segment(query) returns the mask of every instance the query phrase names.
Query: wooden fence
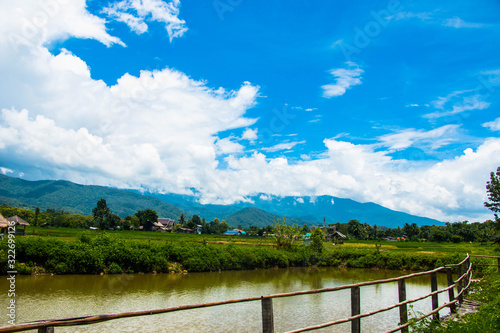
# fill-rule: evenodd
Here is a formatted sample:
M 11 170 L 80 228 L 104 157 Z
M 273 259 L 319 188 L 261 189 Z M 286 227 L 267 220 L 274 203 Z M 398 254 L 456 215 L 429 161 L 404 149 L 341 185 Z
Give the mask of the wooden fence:
M 54 327 L 88 325 L 116 319 L 152 315 L 185 310 L 218 306 L 228 304 L 256 301 L 261 301 L 262 321 L 262 329 L 264 333 L 274 332 L 273 299 L 287 297 L 322 293 L 350 289 L 351 293 L 351 316 L 347 318 L 333 321 L 313 326 L 297 329 L 289 332 L 302 332 L 315 330 L 339 324 L 351 322 L 351 332 L 356 333 L 361 332 L 361 319 L 379 313 L 399 307 L 400 325 L 387 332 L 408 332 L 409 323 L 408 318 L 408 304 L 409 304 L 431 297 L 432 311 L 412 320 L 420 321 L 432 315 L 434 320 L 439 322 L 439 311 L 448 307 L 451 312 L 456 312 L 457 303 L 462 303 L 464 295 L 470 286 L 472 274 L 472 268 L 469 254 L 463 261 L 454 265 L 448 265 L 429 271 L 416 273 L 400 277 L 329 288 L 286 293 L 263 296 L 229 300 L 209 303 L 189 305 L 158 309 L 122 313 L 40 321 L 8 326 L 0 327 L 0 332 L 16 332 L 37 329 L 39 333 L 54 332 Z M 360 313 L 361 304 L 360 291 L 361 287 L 392 282 L 398 282 L 399 303 L 367 313 Z M 407 300 L 405 281 L 410 278 L 428 275 L 430 279 L 431 293 L 418 298 Z M 437 277 L 438 272 L 446 272 L 448 287 L 438 290 Z M 439 307 L 438 300 L 438 294 L 448 292 L 448 302 Z M 458 276 L 457 280 L 453 280 L 454 268 Z

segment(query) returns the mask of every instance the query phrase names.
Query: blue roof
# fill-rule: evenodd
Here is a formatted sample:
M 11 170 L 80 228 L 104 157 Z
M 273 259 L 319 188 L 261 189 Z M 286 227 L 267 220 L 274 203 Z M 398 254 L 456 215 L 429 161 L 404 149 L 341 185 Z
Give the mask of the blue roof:
M 236 235 L 241 234 L 245 235 L 246 233 L 245 231 L 239 230 L 230 230 L 226 231 L 223 235 Z

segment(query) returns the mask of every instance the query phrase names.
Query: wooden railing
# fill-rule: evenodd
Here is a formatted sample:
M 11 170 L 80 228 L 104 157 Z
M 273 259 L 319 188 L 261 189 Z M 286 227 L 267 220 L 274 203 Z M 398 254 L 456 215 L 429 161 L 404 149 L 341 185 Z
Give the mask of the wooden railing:
M 211 307 L 228 304 L 256 301 L 261 301 L 262 321 L 262 329 L 264 333 L 274 332 L 273 299 L 278 298 L 315 294 L 350 289 L 351 293 L 351 316 L 347 318 L 333 321 L 313 326 L 297 329 L 289 332 L 301 332 L 310 331 L 348 322 L 351 322 L 351 332 L 356 333 L 361 332 L 361 319 L 379 313 L 393 309 L 399 308 L 400 324 L 401 325 L 387 332 L 408 332 L 408 327 L 411 323 L 408 319 L 408 305 L 415 302 L 431 297 L 432 311 L 411 321 L 420 321 L 432 315 L 434 320 L 439 322 L 439 311 L 449 307 L 451 312 L 455 312 L 457 303 L 463 303 L 463 297 L 471 284 L 472 268 L 469 254 L 461 263 L 438 268 L 430 271 L 416 273 L 400 277 L 329 288 L 277 294 L 264 296 L 229 300 L 209 303 L 189 305 L 159 309 L 112 314 L 40 321 L 8 326 L 0 327 L 0 332 L 16 332 L 35 329 L 40 333 L 54 332 L 54 327 L 88 325 L 117 319 L 151 315 L 186 310 Z M 361 314 L 360 309 L 361 300 L 360 295 L 360 288 L 367 286 L 386 283 L 398 282 L 399 302 L 391 306 L 379 309 L 375 311 Z M 430 276 L 431 293 L 421 297 L 409 300 L 406 299 L 406 286 L 405 281 L 411 278 L 426 275 Z M 446 272 L 448 287 L 438 290 L 437 277 L 437 272 Z M 448 291 L 448 302 L 440 306 L 438 302 L 438 294 Z M 457 280 L 453 280 L 453 271 L 455 267 L 458 275 Z M 455 287 L 458 291 L 455 296 Z

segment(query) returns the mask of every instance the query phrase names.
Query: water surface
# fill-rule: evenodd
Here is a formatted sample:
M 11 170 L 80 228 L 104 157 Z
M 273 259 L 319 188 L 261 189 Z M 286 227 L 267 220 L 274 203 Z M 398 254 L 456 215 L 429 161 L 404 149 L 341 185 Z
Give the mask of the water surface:
M 297 291 L 332 287 L 367 281 L 384 279 L 409 274 L 408 272 L 366 269 L 300 268 L 243 271 L 232 271 L 180 274 L 109 275 L 17 276 L 16 285 L 17 323 L 52 318 L 63 318 L 154 309 Z M 87 326 L 57 327 L 55 332 L 169 332 L 179 330 L 183 332 L 261 332 L 261 301 L 257 301 L 148 316 L 115 320 Z M 348 317 L 350 313 L 350 290 L 273 299 L 275 331 L 282 332 Z M 361 287 L 361 313 L 398 303 L 397 282 Z M 399 315 L 396 309 L 360 321 L 362 332 L 381 332 L 397 326 Z M 407 279 L 407 299 L 430 293 L 430 276 Z M 7 293 L 9 286 L 5 276 L 0 278 L 0 306 L 5 310 L 9 300 Z M 413 312 L 430 312 L 432 300 L 426 299 L 413 306 Z M 349 323 L 324 329 L 325 332 L 350 332 Z M 447 277 L 443 274 L 438 274 L 439 288 L 445 287 Z M 447 302 L 447 292 L 439 296 L 440 304 Z M 8 320 L 4 314 L 0 323 L 5 326 Z

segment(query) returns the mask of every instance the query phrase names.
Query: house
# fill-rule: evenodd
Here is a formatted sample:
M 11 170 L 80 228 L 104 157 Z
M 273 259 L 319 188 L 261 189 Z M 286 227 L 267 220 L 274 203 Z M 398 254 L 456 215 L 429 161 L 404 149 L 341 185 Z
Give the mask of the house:
M 223 234 L 223 235 L 230 236 L 239 236 L 246 235 L 246 232 L 242 230 L 236 229 L 232 229 L 234 230 L 229 230 L 224 233 Z
M 0 238 L 4 238 L 2 237 L 7 234 L 7 232 L 9 224 L 7 220 L 0 214 Z
M 175 220 L 168 218 L 158 218 L 157 221 L 158 224 L 161 224 L 160 229 L 163 231 L 171 232 L 173 229 L 175 222 Z
M 334 244 L 338 243 L 342 244 L 343 243 L 343 239 L 347 238 L 346 237 L 345 235 L 335 229 L 334 230 L 333 234 L 331 234 L 331 239 L 332 239 Z
M 21 218 L 16 215 L 11 217 L 10 217 L 6 220 L 10 222 L 15 222 L 16 228 L 16 234 L 19 235 L 24 235 L 26 226 L 29 226 L 30 224 Z

